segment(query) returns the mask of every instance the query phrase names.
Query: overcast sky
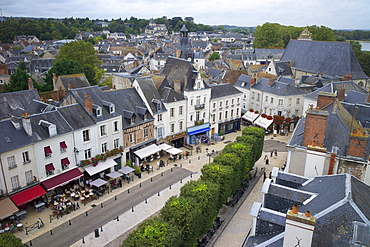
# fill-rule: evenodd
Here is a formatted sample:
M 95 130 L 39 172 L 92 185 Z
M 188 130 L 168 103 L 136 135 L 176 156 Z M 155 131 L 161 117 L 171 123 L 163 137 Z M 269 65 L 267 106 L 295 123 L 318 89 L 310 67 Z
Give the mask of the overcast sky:
M 267 22 L 300 27 L 315 25 L 322 25 L 334 29 L 370 29 L 370 0 L 243 0 L 234 1 L 226 0 L 159 0 L 155 1 L 151 0 L 42 0 L 0 0 L 0 6 L 3 16 L 9 16 L 18 17 L 22 16 L 31 17 L 62 18 L 68 17 L 98 19 L 124 19 L 133 16 L 140 19 L 160 18 L 164 16 L 168 18 L 177 17 L 193 17 L 196 23 L 200 23 L 208 25 L 221 25 L 254 26 L 261 25 Z

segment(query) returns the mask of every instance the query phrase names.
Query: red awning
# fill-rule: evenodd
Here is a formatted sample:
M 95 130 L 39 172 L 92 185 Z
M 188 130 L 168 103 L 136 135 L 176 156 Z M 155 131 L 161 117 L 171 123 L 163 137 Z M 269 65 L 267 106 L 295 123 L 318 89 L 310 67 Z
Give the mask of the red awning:
M 49 179 L 42 182 L 42 183 L 44 186 L 48 191 L 67 184 L 70 182 L 75 180 L 83 176 L 82 172 L 77 168 L 75 168 L 73 169 L 68 171 Z
M 62 165 L 65 165 L 63 166 L 70 164 L 70 162 L 68 158 L 63 158 L 61 161 Z
M 47 172 L 54 171 L 55 170 L 55 166 L 54 168 L 53 163 L 51 163 L 45 166 Z
M 25 204 L 47 193 L 46 192 L 40 185 L 38 185 L 31 188 L 25 190 L 14 195 L 10 197 L 13 202 L 18 206 L 24 205 Z
M 67 147 L 66 143 L 63 141 L 64 142 L 60 142 L 60 148 L 62 149 L 66 149 Z
M 52 154 L 52 150 L 51 150 L 50 146 L 46 146 L 48 147 L 44 147 L 45 154 Z

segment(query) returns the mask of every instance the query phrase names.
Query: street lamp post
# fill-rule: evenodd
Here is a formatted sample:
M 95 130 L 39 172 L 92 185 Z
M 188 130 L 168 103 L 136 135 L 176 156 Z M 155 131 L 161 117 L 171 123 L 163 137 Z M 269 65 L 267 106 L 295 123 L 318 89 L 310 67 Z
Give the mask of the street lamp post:
M 206 148 L 206 155 L 208 156 L 209 160 L 208 164 L 210 164 L 210 160 L 212 155 L 213 155 L 215 151 L 213 149 L 210 153 L 209 150 L 210 149 Z

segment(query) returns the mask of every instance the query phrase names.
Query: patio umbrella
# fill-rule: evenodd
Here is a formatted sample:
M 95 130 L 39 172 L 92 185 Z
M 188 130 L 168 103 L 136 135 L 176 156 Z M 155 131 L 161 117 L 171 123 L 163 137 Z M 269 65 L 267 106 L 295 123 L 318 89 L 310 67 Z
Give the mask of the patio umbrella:
M 115 179 L 122 176 L 122 174 L 116 171 L 114 171 L 108 174 L 105 175 L 109 177 L 111 177 L 109 178 Z
M 107 181 L 104 180 L 100 178 L 99 178 L 95 180 L 90 183 L 91 186 L 101 187 L 102 185 L 107 184 Z
M 122 168 L 117 171 L 124 174 L 129 174 L 131 172 L 136 170 L 128 166 L 126 166 Z

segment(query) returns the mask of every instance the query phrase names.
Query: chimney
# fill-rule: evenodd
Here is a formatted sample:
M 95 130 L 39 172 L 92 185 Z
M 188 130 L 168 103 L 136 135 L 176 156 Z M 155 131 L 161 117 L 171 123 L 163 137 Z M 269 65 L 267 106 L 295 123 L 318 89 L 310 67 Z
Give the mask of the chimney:
M 329 114 L 327 111 L 316 109 L 308 109 L 306 112 L 306 117 L 304 133 L 303 141 L 302 145 L 307 147 L 310 146 L 319 147 L 323 148 L 324 144 L 325 135 L 327 118 Z
M 53 73 L 53 78 L 52 79 L 53 83 L 53 87 L 55 91 L 57 81 L 57 77 L 55 73 Z
M 134 67 L 135 69 L 138 65 L 138 61 L 136 60 L 134 60 Z
M 367 142 L 368 137 L 365 130 L 363 129 L 354 129 L 352 133 L 350 134 L 348 147 L 347 152 L 347 156 L 359 157 L 360 158 L 365 158 L 366 154 L 366 150 Z
M 343 78 L 343 81 L 351 81 L 352 79 L 352 75 L 350 73 L 346 73 Z
M 181 84 L 180 80 L 174 80 L 173 83 L 174 91 L 180 94 L 181 94 Z
M 325 92 L 319 92 L 318 94 L 317 103 L 317 107 L 321 109 L 324 108 L 335 101 L 336 95 L 337 94 Z
M 287 212 L 286 217 L 284 240 L 283 247 L 299 246 L 302 247 L 311 247 L 313 234 L 316 222 L 315 216 L 312 216 L 310 211 L 306 211 L 305 213 L 300 213 L 298 210 L 298 206 L 294 205 L 292 209 Z
M 274 79 L 269 79 L 269 86 L 273 85 L 275 81 Z
M 33 81 L 30 77 L 28 80 L 28 89 L 30 90 L 34 89 L 33 82 Z
M 32 136 L 32 130 L 30 118 L 28 114 L 28 112 L 27 114 L 26 112 L 22 114 L 22 124 L 25 131 L 28 135 L 28 136 Z
M 341 85 L 341 87 L 337 89 L 337 97 L 339 101 L 343 101 L 345 97 L 345 89 L 344 85 Z
M 323 72 L 321 71 L 319 71 L 317 75 L 317 77 L 322 78 L 323 78 Z
M 85 98 L 85 107 L 91 115 L 93 112 L 92 101 L 91 97 L 87 94 L 86 93 L 84 100 Z
M 250 78 L 250 84 L 251 86 L 255 84 L 256 82 L 256 78 Z
M 72 88 L 72 84 L 73 83 L 69 82 L 67 88 L 68 86 L 68 91 L 72 89 L 74 88 Z

